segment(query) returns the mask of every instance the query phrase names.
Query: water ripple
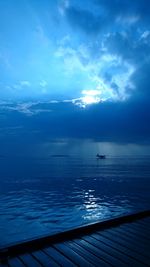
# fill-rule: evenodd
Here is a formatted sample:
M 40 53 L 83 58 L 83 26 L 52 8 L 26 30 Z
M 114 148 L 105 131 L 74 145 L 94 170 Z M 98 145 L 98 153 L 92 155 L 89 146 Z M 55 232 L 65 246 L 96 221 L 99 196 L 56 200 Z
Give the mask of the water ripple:
M 69 168 L 66 161 L 59 170 L 59 166 L 53 166 L 43 161 L 38 164 L 44 165 L 43 174 L 38 170 L 31 176 L 26 177 L 20 176 L 15 178 L 10 176 L 0 180 L 1 184 L 0 191 L 1 195 L 0 204 L 0 231 L 1 239 L 0 244 L 3 245 L 13 242 L 23 240 L 27 238 L 35 237 L 44 234 L 54 233 L 88 223 L 118 215 L 128 213 L 128 212 L 149 207 L 150 199 L 149 193 L 150 187 L 150 166 L 149 162 L 143 164 L 138 162 L 128 162 L 128 168 L 126 162 L 120 161 L 100 163 L 94 162 L 90 165 L 88 160 L 86 163 L 70 162 Z

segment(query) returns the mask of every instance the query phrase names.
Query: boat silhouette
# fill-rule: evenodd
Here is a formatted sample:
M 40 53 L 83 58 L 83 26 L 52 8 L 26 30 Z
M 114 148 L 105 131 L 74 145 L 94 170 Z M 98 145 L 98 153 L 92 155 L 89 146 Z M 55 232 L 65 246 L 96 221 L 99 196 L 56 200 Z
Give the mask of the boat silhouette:
M 105 159 L 107 157 L 104 155 L 97 154 L 96 157 L 99 159 Z

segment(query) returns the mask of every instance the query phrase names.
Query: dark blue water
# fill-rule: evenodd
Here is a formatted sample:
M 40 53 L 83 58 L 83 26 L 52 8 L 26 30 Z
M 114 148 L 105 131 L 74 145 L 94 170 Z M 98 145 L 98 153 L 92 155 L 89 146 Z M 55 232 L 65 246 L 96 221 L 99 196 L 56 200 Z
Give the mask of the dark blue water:
M 100 220 L 106 218 L 131 212 L 150 208 L 150 157 L 137 158 L 133 157 L 109 157 L 104 160 L 97 160 L 94 156 L 93 158 L 81 157 L 52 157 L 51 155 L 43 158 L 37 157 L 1 157 L 0 162 L 0 246 L 45 234 L 48 234 L 57 232 Z

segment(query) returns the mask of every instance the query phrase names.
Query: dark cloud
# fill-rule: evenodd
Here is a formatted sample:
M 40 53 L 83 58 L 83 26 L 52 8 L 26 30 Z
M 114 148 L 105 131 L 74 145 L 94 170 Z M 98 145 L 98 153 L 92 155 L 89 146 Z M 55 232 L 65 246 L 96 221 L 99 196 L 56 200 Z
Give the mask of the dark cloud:
M 78 1 L 72 1 L 71 6 L 66 9 L 66 15 L 71 26 L 81 29 L 87 33 L 92 34 L 97 33 L 102 31 L 104 34 L 106 28 L 108 31 L 108 26 L 115 27 L 115 25 L 124 24 L 124 28 L 128 28 L 129 23 L 135 18 L 135 25 L 130 25 L 130 29 L 131 28 L 135 30 L 139 22 L 143 28 L 149 20 L 149 14 L 150 2 L 146 0 L 138 0 L 134 1 L 126 0 L 96 0 L 92 1 L 87 1 L 87 5 L 84 6 L 84 8 L 77 4 Z M 136 20 L 137 16 L 137 22 Z
M 132 2 L 127 0 L 106 0 L 108 1 L 102 0 L 95 0 L 94 3 L 98 5 L 96 6 L 104 7 L 107 11 L 109 16 L 111 13 L 111 16 L 115 17 L 116 15 L 129 14 L 131 11 L 133 7 L 134 6 Z
M 66 15 L 70 23 L 74 28 L 78 28 L 84 31 L 88 34 L 88 33 L 93 34 L 98 33 L 99 31 L 102 27 L 102 21 L 100 16 L 97 17 L 93 15 L 93 13 L 89 11 L 80 9 L 76 7 L 70 6 L 66 11 Z
M 113 82 L 112 84 L 111 82 L 111 86 L 118 94 L 119 92 L 119 88 L 117 84 Z
M 150 144 L 150 100 L 144 101 L 144 106 L 142 101 L 127 101 L 129 102 L 117 103 L 107 102 L 95 105 L 92 105 L 85 109 L 82 109 L 77 106 L 75 106 L 71 103 L 47 104 L 38 104 L 36 109 L 42 109 L 48 105 L 52 111 L 51 113 L 37 113 L 36 115 L 30 116 L 16 111 L 12 112 L 12 111 L 5 112 L 5 116 L 7 113 L 7 127 L 5 132 L 5 136 L 0 135 L 1 140 L 21 140 L 24 144 L 28 144 L 37 142 L 46 141 L 57 138 L 81 138 L 88 139 L 90 138 L 99 141 L 122 143 L 145 143 Z M 9 131 L 7 129 L 13 127 L 13 134 Z M 4 123 L 1 127 L 4 129 L 6 126 Z
M 93 1 L 87 1 L 87 6 L 76 5 L 78 1 L 72 1 L 70 7 L 66 9 L 66 15 L 69 22 L 72 27 L 84 31 L 87 35 L 89 39 L 91 35 L 97 33 L 97 39 L 93 40 L 87 39 L 90 56 L 89 62 L 96 61 L 101 55 L 110 54 L 116 56 L 122 60 L 121 64 L 126 63 L 131 65 L 134 69 L 134 73 L 130 80 L 136 88 L 132 92 L 132 86 L 130 87 L 129 85 L 125 88 L 127 93 L 133 97 L 148 97 L 150 85 L 150 77 L 149 73 L 150 65 L 149 61 L 150 53 L 150 39 L 149 28 L 150 24 L 149 17 L 150 1 L 144 0 L 138 0 L 134 1 L 126 0 L 95 0 Z M 105 82 L 111 84 L 115 92 L 119 91 L 118 85 L 114 83 L 113 77 L 118 73 L 119 75 L 119 68 L 123 73 L 123 66 L 119 65 L 111 67 L 108 61 L 107 67 L 103 73 L 100 69 L 100 77 L 102 77 Z M 99 50 L 102 43 L 105 50 Z M 97 9 L 95 12 L 95 6 Z M 124 70 L 125 74 L 126 70 Z
M 135 47 L 133 45 L 135 41 L 135 36 L 129 36 L 129 34 L 126 35 L 128 36 L 124 36 L 122 33 L 118 32 L 117 32 L 110 34 L 105 40 L 105 42 L 104 42 L 109 52 L 120 56 L 124 59 L 133 61 L 135 57 Z
M 117 17 L 115 16 L 122 16 L 135 15 L 139 15 L 142 21 L 143 18 L 145 21 L 149 20 L 149 14 L 150 2 L 146 0 L 138 0 L 134 1 L 126 0 L 106 0 L 108 1 L 102 0 L 95 0 L 94 3 L 101 8 L 101 7 L 105 8 L 108 12 L 108 14 L 115 18 Z
M 143 101 L 143 105 L 145 105 L 145 102 L 149 101 L 150 102 L 149 98 L 150 94 L 150 63 L 148 59 L 145 63 L 144 61 L 143 64 L 141 64 L 133 75 L 132 77 L 132 81 L 133 81 L 136 87 L 136 92 L 135 90 L 134 95 L 133 97 L 139 101 Z
M 127 32 L 129 31 L 125 32 L 125 35 L 122 34 L 122 32 L 116 32 L 111 34 L 105 39 L 104 43 L 106 46 L 109 52 L 117 55 L 121 57 L 122 57 L 122 59 L 132 63 L 133 64 L 138 65 L 140 64 L 141 65 L 147 58 L 150 53 L 150 49 L 149 36 L 143 40 L 140 35 L 136 36 L 134 32 Z

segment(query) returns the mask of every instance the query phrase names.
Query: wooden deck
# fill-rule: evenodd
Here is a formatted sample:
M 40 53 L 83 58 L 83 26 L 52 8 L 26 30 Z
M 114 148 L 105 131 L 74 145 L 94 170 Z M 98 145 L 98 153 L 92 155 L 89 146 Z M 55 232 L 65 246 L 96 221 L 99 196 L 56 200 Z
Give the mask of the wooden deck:
M 150 210 L 138 213 L 124 216 L 89 225 L 54 235 L 47 236 L 17 244 L 11 246 L 0 250 L 0 266 L 19 267 L 25 267 L 56 266 L 96 266 L 100 267 L 113 266 L 125 267 L 126 266 L 136 267 L 141 266 L 150 266 Z

